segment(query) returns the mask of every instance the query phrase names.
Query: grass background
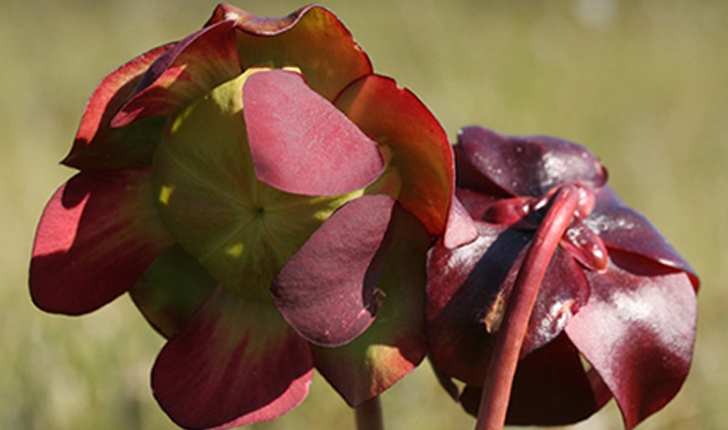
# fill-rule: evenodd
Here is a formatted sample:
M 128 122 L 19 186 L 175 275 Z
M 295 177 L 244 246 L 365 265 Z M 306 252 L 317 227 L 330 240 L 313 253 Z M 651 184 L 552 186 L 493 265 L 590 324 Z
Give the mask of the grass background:
M 609 168 L 611 184 L 628 203 L 645 213 L 696 269 L 702 280 L 698 338 L 693 368 L 684 388 L 671 404 L 641 425 L 640 429 L 728 429 L 728 197 L 728 54 L 728 2 L 717 0 L 566 0 L 538 1 L 418 0 L 354 1 L 332 0 L 325 3 L 338 14 L 371 57 L 377 72 L 395 77 L 400 84 L 413 90 L 436 114 L 453 140 L 460 125 L 481 124 L 509 134 L 553 134 L 588 145 Z M 164 341 L 149 329 L 126 297 L 88 316 L 73 318 L 45 314 L 32 307 L 27 291 L 27 269 L 34 229 L 45 202 L 56 188 L 74 172 L 56 164 L 69 149 L 84 105 L 100 79 L 115 67 L 151 47 L 184 37 L 204 24 L 216 2 L 211 0 L 46 1 L 38 0 L 3 0 L 0 4 L 0 288 L 0 429 L 171 429 L 175 427 L 154 403 L 148 381 L 153 359 Z M 389 429 L 468 429 L 475 423 L 442 394 L 425 364 L 382 397 Z M 308 399 L 298 408 L 278 421 L 250 426 L 255 429 L 353 429 L 352 413 L 319 377 Z M 237 6 L 262 15 L 282 16 L 303 5 L 297 1 L 232 0 Z M 576 429 L 619 429 L 622 421 L 612 404 Z

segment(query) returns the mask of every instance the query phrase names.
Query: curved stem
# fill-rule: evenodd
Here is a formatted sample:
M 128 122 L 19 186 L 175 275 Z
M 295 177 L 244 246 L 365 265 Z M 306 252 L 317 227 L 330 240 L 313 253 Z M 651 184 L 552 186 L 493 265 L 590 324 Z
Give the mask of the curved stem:
M 525 256 L 512 290 L 505 315 L 495 341 L 493 355 L 485 381 L 475 430 L 498 430 L 503 428 L 505 422 L 513 380 L 531 313 L 547 268 L 560 241 L 572 220 L 578 204 L 578 189 L 569 185 L 563 187 L 554 195 L 551 206 L 539 227 Z
M 381 404 L 379 396 L 376 396 L 362 403 L 355 408 L 356 424 L 356 430 L 384 430 L 384 426 L 382 412 Z

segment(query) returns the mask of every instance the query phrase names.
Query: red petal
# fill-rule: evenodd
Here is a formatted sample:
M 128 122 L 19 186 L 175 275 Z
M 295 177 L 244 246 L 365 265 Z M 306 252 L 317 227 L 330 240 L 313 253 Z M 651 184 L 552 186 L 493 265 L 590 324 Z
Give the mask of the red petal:
M 154 63 L 143 77 L 133 96 L 125 103 L 111 121 L 111 127 L 121 127 L 143 118 L 155 115 L 167 115 L 200 96 L 208 92 L 218 85 L 242 73 L 238 59 L 234 27 L 234 21 L 225 21 L 196 32 L 176 44 Z
M 389 242 L 384 238 L 390 227 L 395 199 L 382 195 L 361 197 L 344 205 L 323 224 L 288 262 L 273 281 L 271 291 L 278 307 L 286 320 L 306 339 L 313 343 L 326 346 L 338 346 L 349 342 L 364 331 L 374 320 L 377 307 L 377 285 Z
M 465 208 L 457 197 L 453 196 L 452 202 L 445 232 L 443 238 L 443 243 L 446 248 L 451 249 L 470 243 L 476 239 L 478 234 L 477 227 Z
M 306 6 L 285 17 L 279 18 L 260 17 L 229 5 L 219 5 L 207 25 L 212 25 L 223 20 L 235 20 L 240 31 L 237 32 L 240 61 L 244 69 L 254 66 L 262 66 L 278 68 L 293 66 L 298 67 L 306 78 L 309 87 L 327 99 L 332 100 L 350 83 L 372 72 L 371 63 L 366 55 L 353 40 L 350 33 L 332 12 L 320 6 L 314 5 Z
M 603 272 L 607 269 L 608 263 L 608 252 L 603 242 L 599 236 L 582 222 L 574 220 L 562 239 L 561 246 L 568 250 L 571 255 L 587 268 L 599 272 Z
M 612 264 L 606 273 L 587 272 L 592 289 L 590 300 L 579 312 L 566 328 L 566 333 L 582 354 L 599 374 L 614 395 L 621 409 L 627 429 L 631 428 L 664 406 L 679 390 L 687 374 L 691 362 L 695 335 L 696 299 L 689 277 L 682 272 L 648 276 L 641 276 L 622 270 L 618 264 Z
M 160 254 L 148 268 L 134 287 L 129 291 L 131 298 L 151 325 L 165 337 L 170 338 L 175 335 L 212 293 L 217 284 L 207 273 L 200 263 L 178 246 L 173 246 Z
M 43 213 L 36 235 L 30 270 L 30 288 L 33 299 L 37 306 L 47 311 L 71 314 L 80 314 L 94 310 L 109 302 L 133 286 L 148 266 L 161 251 L 173 244 L 173 240 L 159 219 L 151 197 L 151 173 L 144 171 L 120 171 L 116 172 L 82 172 L 71 179 L 54 194 Z
M 624 251 L 642 256 L 664 266 L 687 272 L 696 291 L 699 283 L 694 271 L 690 266 L 677 252 L 648 220 L 640 213 L 624 204 L 610 187 L 605 186 L 596 193 L 597 200 L 595 208 L 591 215 L 582 221 L 598 234 L 608 248 Z
M 346 193 L 367 186 L 380 175 L 384 167 L 384 161 L 375 142 L 362 133 L 360 129 L 329 102 L 309 88 L 300 74 L 281 70 L 272 70 L 252 74 L 244 84 L 243 95 L 244 115 L 248 133 L 248 139 L 258 179 L 273 187 L 290 193 L 317 196 L 332 196 Z
M 391 194 L 411 213 L 418 217 L 432 235 L 443 235 L 454 191 L 454 171 L 452 150 L 444 130 L 429 110 L 410 92 L 397 86 L 395 81 L 381 76 L 370 75 L 352 84 L 336 99 L 336 105 L 343 111 L 368 135 L 372 137 L 392 155 L 383 178 L 374 185 L 387 190 L 389 181 L 396 185 L 389 188 L 401 189 L 398 195 Z
M 153 152 L 161 138 L 161 133 L 164 122 L 163 118 L 154 118 L 120 129 L 112 129 L 109 125 L 112 117 L 131 94 L 150 65 L 168 50 L 174 44 L 168 44 L 154 49 L 136 58 L 120 67 L 105 78 L 96 89 L 85 110 L 71 151 L 63 161 L 63 164 L 80 169 L 110 169 L 144 167 L 150 165 Z
M 227 427 L 240 426 L 276 418 L 298 405 L 307 395 L 313 371 L 309 346 L 291 330 L 272 306 L 254 301 L 249 301 L 220 287 L 193 317 L 180 333 L 169 341 L 162 350 L 152 370 L 152 384 L 155 396 L 162 407 L 176 423 L 185 428 L 207 428 L 223 425 Z
M 312 347 L 315 367 L 342 396 L 350 406 L 356 406 L 369 399 L 380 394 L 416 367 L 426 355 L 427 347 L 424 330 L 424 315 L 425 255 L 430 243 L 430 238 L 423 226 L 412 216 L 396 205 L 395 211 L 392 242 L 388 250 L 381 277 L 377 287 L 381 292 L 378 296 L 380 304 L 376 320 L 362 335 L 346 345 L 336 348 Z
M 542 136 L 520 137 L 505 136 L 482 127 L 472 126 L 460 130 L 458 143 L 465 158 L 483 175 L 513 196 L 541 196 L 560 184 L 570 182 L 578 183 L 591 188 L 598 188 L 606 182 L 606 171 L 595 157 L 585 147 L 560 139 Z
M 583 367 L 577 351 L 564 334 L 520 362 L 514 380 L 507 418 L 507 425 L 531 425 L 548 426 L 572 424 L 587 418 L 602 407 L 609 398 L 600 390 L 600 386 L 594 387 Z M 461 400 L 465 409 L 471 414 L 477 415 L 482 388 L 468 385 L 462 393 Z

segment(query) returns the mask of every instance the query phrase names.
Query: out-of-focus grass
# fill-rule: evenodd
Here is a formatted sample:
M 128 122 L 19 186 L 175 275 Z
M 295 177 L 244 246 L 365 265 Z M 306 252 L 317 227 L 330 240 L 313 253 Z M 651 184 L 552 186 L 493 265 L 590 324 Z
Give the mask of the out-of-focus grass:
M 684 389 L 670 405 L 642 425 L 642 429 L 728 429 L 728 288 L 728 139 L 723 131 L 728 119 L 728 4 L 721 1 L 634 1 L 602 0 L 559 1 L 397 0 L 361 2 L 334 0 L 327 3 L 343 20 L 372 59 L 376 69 L 415 91 L 440 119 L 453 139 L 460 125 L 479 123 L 509 134 L 554 134 L 588 145 L 609 167 L 612 184 L 628 203 L 645 213 L 683 254 L 702 277 L 699 331 L 694 365 Z M 72 172 L 56 165 L 68 149 L 87 98 L 103 76 L 118 65 L 153 46 L 180 38 L 202 25 L 216 2 L 185 0 L 107 2 L 88 0 L 57 2 L 37 0 L 3 0 L 0 7 L 0 226 L 0 429 L 161 429 L 174 427 L 153 402 L 147 376 L 162 340 L 147 327 L 126 298 L 80 319 L 48 315 L 33 308 L 27 293 L 27 268 L 34 228 L 46 199 Z M 463 429 L 474 423 L 440 392 L 426 364 L 382 397 L 389 429 Z M 280 420 L 252 426 L 259 429 L 353 428 L 351 412 L 319 377 L 307 402 Z M 238 1 L 234 4 L 262 15 L 284 15 L 303 4 L 295 1 Z M 617 410 L 612 406 L 576 428 L 608 429 L 621 427 Z

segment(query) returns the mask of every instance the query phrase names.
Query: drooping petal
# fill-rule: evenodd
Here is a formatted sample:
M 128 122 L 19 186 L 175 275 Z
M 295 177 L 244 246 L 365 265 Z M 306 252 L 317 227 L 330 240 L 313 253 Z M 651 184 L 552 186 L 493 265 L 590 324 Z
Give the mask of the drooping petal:
M 350 83 L 372 72 L 372 66 L 367 56 L 353 40 L 350 33 L 332 12 L 323 7 L 316 5 L 305 6 L 285 17 L 279 18 L 260 17 L 223 3 L 216 9 L 207 25 L 214 25 L 224 20 L 236 20 L 238 30 L 237 34 L 240 60 L 243 69 L 255 66 L 282 68 L 289 66 L 300 68 L 310 87 L 328 100 L 332 100 Z
M 626 427 L 630 429 L 647 417 L 664 406 L 679 390 L 687 374 L 691 362 L 695 335 L 696 299 L 691 281 L 686 273 L 666 270 L 661 274 L 646 275 L 631 273 L 622 269 L 618 261 L 611 265 L 606 273 L 587 272 L 592 289 L 590 300 L 579 312 L 566 328 L 566 333 L 577 348 L 599 374 L 615 397 L 622 411 Z
M 395 196 L 402 205 L 421 220 L 431 234 L 440 235 L 444 231 L 454 190 L 454 171 L 452 150 L 444 130 L 427 108 L 410 92 L 397 86 L 395 81 L 381 76 L 371 75 L 357 81 L 346 89 L 336 100 L 336 105 L 368 135 L 372 137 L 391 154 L 387 171 L 382 179 L 373 185 L 388 190 L 387 182 L 401 183 L 401 191 Z
M 465 158 L 483 175 L 513 196 L 541 196 L 560 184 L 567 182 L 573 182 L 597 189 L 606 182 L 606 171 L 595 157 L 584 147 L 561 139 L 539 136 L 524 137 L 506 136 L 479 126 L 471 126 L 461 129 L 458 138 L 458 144 Z
M 171 237 L 160 220 L 151 198 L 151 174 L 146 171 L 126 171 L 109 172 L 82 172 L 73 177 L 54 194 L 43 213 L 36 235 L 30 269 L 30 291 L 35 304 L 46 311 L 70 314 L 80 314 L 94 310 L 109 302 L 133 286 L 156 256 L 174 243 Z
M 307 395 L 313 372 L 311 355 L 308 345 L 291 330 L 272 305 L 244 298 L 221 287 L 205 303 L 182 330 L 165 345 L 156 361 L 152 373 L 152 385 L 156 399 L 174 421 L 185 428 L 208 428 L 223 425 L 227 427 L 240 426 L 276 418 L 298 405 Z
M 377 296 L 380 303 L 375 321 L 365 332 L 348 344 L 337 348 L 312 347 L 315 367 L 342 396 L 350 406 L 355 406 L 383 392 L 417 366 L 425 356 L 427 345 L 424 330 L 424 310 L 425 256 L 430 244 L 429 236 L 421 223 L 399 206 L 395 206 L 392 227 L 393 236 L 377 288 L 382 292 Z
M 211 90 L 218 85 L 242 73 L 238 60 L 234 26 L 234 21 L 224 21 L 215 25 L 204 28 L 192 34 L 176 44 L 153 63 L 145 74 L 131 98 L 125 103 L 111 121 L 111 127 L 121 127 L 141 119 L 157 115 L 167 115 Z
M 384 167 L 384 161 L 377 145 L 331 103 L 309 88 L 301 75 L 295 72 L 280 70 L 271 70 L 252 74 L 247 80 L 243 89 L 243 110 L 253 162 L 258 179 L 271 186 L 286 192 L 314 196 L 330 196 L 342 194 L 362 188 L 374 181 L 381 173 Z
M 548 426 L 572 424 L 587 418 L 602 407 L 609 398 L 608 393 L 602 389 L 600 381 L 591 381 L 583 367 L 578 353 L 563 333 L 553 341 L 519 362 L 513 385 L 506 422 L 510 425 L 531 425 Z M 473 415 L 477 415 L 482 388 L 470 385 L 464 389 L 461 398 L 464 409 Z
M 599 236 L 582 222 L 577 220 L 574 220 L 561 241 L 561 246 L 568 250 L 570 254 L 588 269 L 602 272 L 606 270 L 608 265 L 608 253 L 605 245 Z
M 275 302 L 284 317 L 299 334 L 312 343 L 325 346 L 339 346 L 349 342 L 364 331 L 373 322 L 377 310 L 380 291 L 376 288 L 390 241 L 392 232 L 390 226 L 396 201 L 385 194 L 361 197 L 346 204 L 336 212 L 320 227 L 288 262 L 273 281 L 271 289 Z
M 478 234 L 477 227 L 475 223 L 457 197 L 453 196 L 449 214 L 447 221 L 446 229 L 443 236 L 443 243 L 446 248 L 451 249 L 470 243 L 476 239 Z
M 212 293 L 217 284 L 197 261 L 178 246 L 173 246 L 163 252 L 154 260 L 135 285 L 129 291 L 132 300 L 152 326 L 164 336 L 170 338 L 175 335 Z
M 241 76 L 214 89 L 209 95 L 185 107 L 171 117 L 163 140 L 156 154 L 154 166 L 155 197 L 164 221 L 184 250 L 196 258 L 214 279 L 230 288 L 252 293 L 251 285 L 257 286 L 260 299 L 270 300 L 269 284 L 286 262 L 331 213 L 348 200 L 362 194 L 314 198 L 282 192 L 257 180 L 251 160 L 242 110 L 242 88 L 248 76 Z
M 63 164 L 80 169 L 112 169 L 146 167 L 150 165 L 153 152 L 160 141 L 164 118 L 151 118 L 123 128 L 110 128 L 110 122 L 112 117 L 131 94 L 150 65 L 174 45 L 169 44 L 151 50 L 123 65 L 104 78 L 95 91 L 84 112 L 72 149 L 63 161 Z
M 687 272 L 690 276 L 696 292 L 698 287 L 698 280 L 693 269 L 676 251 L 650 222 L 647 218 L 637 211 L 625 205 L 622 201 L 609 186 L 605 186 L 596 193 L 596 204 L 593 213 L 582 222 L 598 234 L 608 248 L 620 250 L 641 256 L 667 267 Z

